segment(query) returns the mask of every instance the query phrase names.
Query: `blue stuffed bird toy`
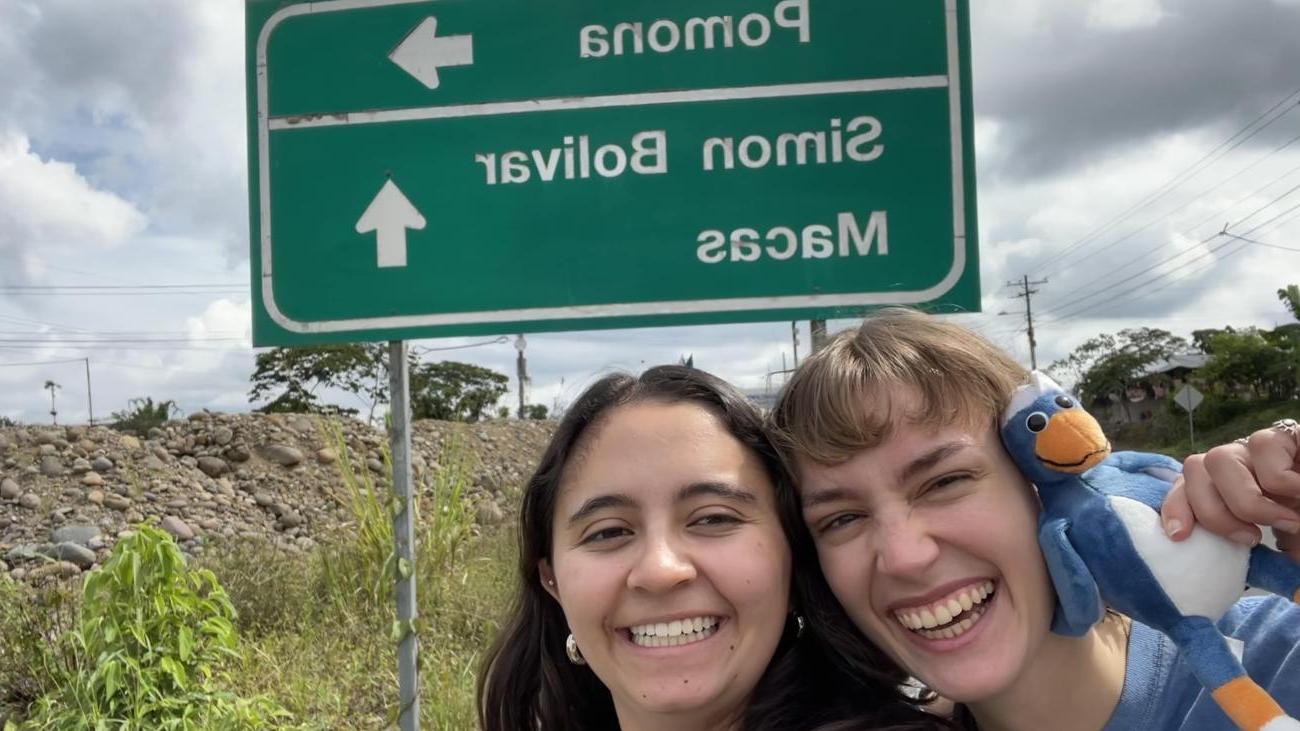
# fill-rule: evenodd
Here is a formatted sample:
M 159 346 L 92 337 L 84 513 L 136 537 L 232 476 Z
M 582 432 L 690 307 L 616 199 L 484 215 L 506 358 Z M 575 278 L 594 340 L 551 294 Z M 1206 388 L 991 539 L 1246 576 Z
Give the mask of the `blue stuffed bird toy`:
M 1244 548 L 1201 529 L 1179 544 L 1168 539 L 1161 528 L 1160 508 L 1173 480 L 1181 471 L 1181 463 L 1161 455 L 1132 452 L 1113 453 L 1099 423 L 1055 383 L 1036 372 L 1031 382 L 1017 390 L 1002 420 L 1001 435 L 1005 446 L 1024 475 L 1036 485 L 1043 507 L 1039 525 L 1039 539 L 1058 598 L 1052 631 L 1079 637 L 1102 619 L 1108 606 L 1171 637 L 1196 676 L 1229 718 L 1244 731 L 1298 731 L 1300 722 L 1286 713 L 1267 691 L 1251 680 L 1216 623 L 1240 597 L 1246 585 L 1282 595 L 1300 603 L 1300 564 L 1267 547 Z

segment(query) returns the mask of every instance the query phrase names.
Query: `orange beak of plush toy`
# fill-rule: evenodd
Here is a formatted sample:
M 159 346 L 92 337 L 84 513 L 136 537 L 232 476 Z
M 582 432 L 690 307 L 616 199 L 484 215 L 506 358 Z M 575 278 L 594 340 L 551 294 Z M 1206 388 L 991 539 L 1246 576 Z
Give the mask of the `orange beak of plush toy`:
M 1075 409 L 1056 413 L 1051 416 L 1047 425 L 1037 436 L 1034 454 L 1047 466 L 1055 471 L 1072 474 L 1083 473 L 1100 463 L 1110 454 L 1110 445 L 1096 419 L 1086 412 Z

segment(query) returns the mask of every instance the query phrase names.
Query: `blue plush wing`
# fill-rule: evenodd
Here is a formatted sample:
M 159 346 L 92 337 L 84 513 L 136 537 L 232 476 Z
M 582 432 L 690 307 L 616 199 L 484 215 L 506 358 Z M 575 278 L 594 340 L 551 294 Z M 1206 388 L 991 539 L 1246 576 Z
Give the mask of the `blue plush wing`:
M 1136 500 L 1158 512 L 1173 482 L 1182 471 L 1182 465 L 1176 460 L 1160 454 L 1136 452 L 1116 452 L 1096 467 L 1083 475 L 1082 479 L 1098 491 L 1109 496 L 1121 496 Z
M 1172 482 L 1182 471 L 1182 464 L 1177 460 L 1161 454 L 1130 451 L 1113 452 L 1102 464 L 1113 466 L 1126 472 L 1135 473 L 1143 473 L 1167 482 Z
M 1090 571 L 1071 543 L 1068 536 L 1069 523 L 1064 517 L 1046 521 L 1040 526 L 1039 540 L 1059 602 L 1053 616 L 1052 631 L 1066 636 L 1082 636 L 1103 617 L 1105 608 L 1096 582 Z

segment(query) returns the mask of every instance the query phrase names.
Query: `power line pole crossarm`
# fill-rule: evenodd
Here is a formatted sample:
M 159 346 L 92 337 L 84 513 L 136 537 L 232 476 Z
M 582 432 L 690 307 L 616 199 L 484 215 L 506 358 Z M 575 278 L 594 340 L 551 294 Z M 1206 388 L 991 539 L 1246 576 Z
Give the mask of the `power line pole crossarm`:
M 1025 300 L 1026 306 L 1025 312 L 1031 364 L 1031 370 L 1037 370 L 1036 351 L 1036 342 L 1032 309 L 1032 295 L 1038 293 L 1038 289 L 1031 289 L 1032 286 L 1041 285 L 1048 283 L 1047 279 L 1030 282 L 1028 275 L 1024 275 L 1021 280 L 1008 282 L 1005 286 L 1019 288 L 1021 292 L 1013 296 Z

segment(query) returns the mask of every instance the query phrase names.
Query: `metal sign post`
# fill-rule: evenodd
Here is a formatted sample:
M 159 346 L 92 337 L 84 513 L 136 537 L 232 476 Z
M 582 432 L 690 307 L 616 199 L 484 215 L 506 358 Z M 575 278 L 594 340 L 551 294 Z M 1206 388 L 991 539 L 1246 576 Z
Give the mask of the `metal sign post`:
M 1195 450 L 1194 419 L 1193 413 L 1203 400 L 1203 395 L 1192 385 L 1186 384 L 1174 395 L 1174 401 L 1187 411 L 1189 426 L 1189 441 Z
M 389 365 L 391 398 L 390 425 L 390 441 L 393 471 L 392 480 L 397 509 L 393 512 L 396 564 L 396 589 L 399 685 L 400 708 L 399 727 L 402 731 L 418 731 L 420 718 L 418 664 L 419 639 L 414 627 L 417 615 L 415 565 L 415 492 L 412 487 L 409 380 L 406 341 L 397 340 L 389 342 Z

